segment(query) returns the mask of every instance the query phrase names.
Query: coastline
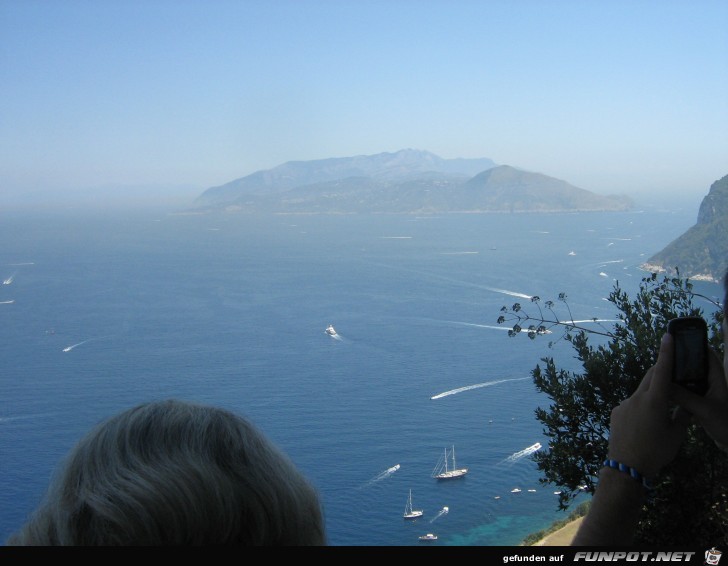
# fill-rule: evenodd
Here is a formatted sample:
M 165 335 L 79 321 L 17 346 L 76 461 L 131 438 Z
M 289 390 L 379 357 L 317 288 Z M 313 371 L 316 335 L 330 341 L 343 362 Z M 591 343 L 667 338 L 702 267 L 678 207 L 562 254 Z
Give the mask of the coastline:
M 675 274 L 674 270 L 665 269 L 662 265 L 645 263 L 639 266 L 639 269 L 652 273 L 673 275 Z M 720 283 L 720 277 L 717 277 L 709 273 L 697 274 L 690 276 L 684 277 L 691 280 L 698 281 L 703 281 L 707 282 Z
M 571 512 L 567 518 L 552 523 L 548 528 L 535 532 L 528 536 L 521 542 L 520 546 L 569 546 L 575 535 L 585 515 L 587 514 L 591 501 L 589 500 L 580 504 Z
M 548 534 L 530 546 L 569 546 L 573 539 L 584 517 L 578 517 L 560 528 Z

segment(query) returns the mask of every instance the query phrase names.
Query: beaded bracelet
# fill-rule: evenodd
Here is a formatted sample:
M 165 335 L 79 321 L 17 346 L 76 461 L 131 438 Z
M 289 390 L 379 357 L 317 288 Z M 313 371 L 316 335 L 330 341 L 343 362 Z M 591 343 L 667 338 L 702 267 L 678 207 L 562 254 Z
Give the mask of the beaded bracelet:
M 603 462 L 604 467 L 609 467 L 628 474 L 643 485 L 643 487 L 649 491 L 653 489 L 652 484 L 640 473 L 635 469 L 615 460 L 607 459 Z

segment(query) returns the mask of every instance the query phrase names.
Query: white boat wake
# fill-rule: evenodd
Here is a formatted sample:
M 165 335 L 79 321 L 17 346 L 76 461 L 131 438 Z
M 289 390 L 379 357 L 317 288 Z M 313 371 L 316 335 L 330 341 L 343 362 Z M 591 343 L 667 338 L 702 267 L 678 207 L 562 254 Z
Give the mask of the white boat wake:
M 589 323 L 618 322 L 621 320 L 617 319 L 583 319 L 585 320 L 562 321 L 562 324 L 568 324 L 572 323 L 574 324 L 578 323 L 580 324 Z
M 0 301 L 0 304 L 12 304 L 16 301 L 12 300 L 8 300 L 4 301 Z
M 101 340 L 109 337 L 100 337 L 98 338 L 91 338 L 72 345 L 66 347 L 62 349 L 62 352 L 69 352 L 71 351 L 77 347 L 92 341 L 97 340 Z
M 490 291 L 516 297 L 527 299 L 531 299 L 533 297 L 527 294 L 515 291 L 488 286 L 439 275 L 429 272 L 420 270 L 406 269 L 389 265 L 373 262 L 373 264 L 383 268 L 403 270 L 438 280 L 453 283 L 457 285 L 462 286 Z
M 535 444 L 513 454 L 507 458 L 500 462 L 503 463 L 510 463 L 515 462 L 523 458 L 536 452 L 542 448 L 542 446 L 539 442 L 535 443 Z
M 449 508 L 445 505 L 438 513 L 438 514 L 433 517 L 430 521 L 430 523 L 432 523 L 436 520 L 442 516 L 447 514 L 449 512 Z
M 443 321 L 447 323 L 473 327 L 491 329 L 505 331 L 512 330 L 512 327 L 507 325 L 503 326 L 483 325 L 485 324 L 470 323 L 458 321 Z M 549 334 L 553 332 L 547 329 L 544 333 Z M 522 330 L 522 332 L 527 333 L 528 329 L 527 328 Z
M 61 351 L 65 352 L 68 352 L 79 346 L 84 344 L 90 341 L 92 339 L 89 339 L 66 347 Z
M 508 331 L 512 330 L 512 326 L 506 325 L 498 326 L 456 321 L 445 320 L 440 322 L 478 328 L 489 329 L 504 331 Z M 608 323 L 621 322 L 617 319 L 600 319 L 569 320 L 561 320 L 558 324 L 562 326 L 567 326 L 571 324 L 600 323 Z M 546 329 L 542 334 L 553 334 L 553 330 Z M 522 328 L 521 332 L 525 335 L 529 332 L 528 328 Z M 557 323 L 552 323 L 554 327 Z M 604 299 L 603 300 L 608 301 L 608 299 Z
M 515 378 L 498 380 L 477 384 L 462 387 L 443 392 L 435 395 L 431 397 L 431 400 L 436 400 L 448 396 L 471 390 L 490 386 L 495 385 L 502 383 L 530 379 L 530 377 L 524 377 L 522 378 Z
M 3 282 L 4 285 L 8 285 L 12 284 L 15 277 L 17 273 L 13 273 L 10 277 L 6 278 Z
M 46 417 L 53 416 L 57 413 L 39 413 L 37 414 L 33 414 L 16 416 L 4 417 L 0 417 L 0 424 L 10 422 L 26 420 Z
M 400 463 L 393 466 L 382 472 L 370 480 L 365 484 L 361 487 L 367 487 L 384 479 L 390 476 L 400 469 Z
M 505 294 L 511 296 L 528 299 L 532 299 L 532 296 L 514 291 L 511 291 L 503 289 L 489 287 L 485 287 L 485 289 L 495 292 Z
M 458 321 L 443 321 L 451 324 L 456 324 L 464 326 L 469 326 L 471 327 L 482 328 L 500 330 L 511 330 L 513 327 L 505 326 L 498 326 L 481 324 L 464 322 Z

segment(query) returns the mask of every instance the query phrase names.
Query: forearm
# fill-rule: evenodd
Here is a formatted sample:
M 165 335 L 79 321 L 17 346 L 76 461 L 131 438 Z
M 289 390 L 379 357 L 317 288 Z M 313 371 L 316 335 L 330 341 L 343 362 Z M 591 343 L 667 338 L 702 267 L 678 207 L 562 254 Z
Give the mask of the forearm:
M 588 512 L 582 521 L 579 529 L 572 542 L 574 546 L 623 545 L 632 543 L 645 499 L 645 489 L 642 484 L 627 474 L 611 468 L 605 467 L 600 472 L 599 481 Z

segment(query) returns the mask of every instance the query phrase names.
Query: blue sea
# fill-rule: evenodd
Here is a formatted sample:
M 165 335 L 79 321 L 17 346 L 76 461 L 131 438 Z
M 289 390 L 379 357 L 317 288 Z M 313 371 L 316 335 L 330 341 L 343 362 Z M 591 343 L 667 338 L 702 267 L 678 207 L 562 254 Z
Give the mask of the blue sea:
M 638 266 L 695 223 L 696 211 L 646 209 L 628 213 L 328 216 L 193 215 L 151 209 L 130 211 L 3 211 L 0 219 L 0 379 L 0 540 L 4 540 L 38 503 L 58 462 L 89 428 L 106 417 L 141 402 L 172 397 L 219 405 L 248 416 L 283 449 L 320 490 L 331 545 L 421 545 L 417 537 L 429 532 L 439 535 L 435 545 L 517 545 L 525 536 L 567 516 L 557 509 L 557 486 L 542 484 L 531 456 L 535 443 L 548 444 L 533 410 L 550 402 L 534 388 L 529 374 L 543 356 L 554 356 L 562 367 L 578 369 L 569 345 L 550 336 L 508 338 L 507 326 L 496 323 L 501 307 L 538 295 L 545 300 L 566 292 L 574 318 L 613 320 L 617 312 L 605 299 L 616 282 L 634 291 L 645 274 Z M 470 469 L 463 479 L 438 483 L 430 474 L 446 448 L 455 446 L 457 465 Z M 410 488 L 415 508 L 425 510 L 422 518 L 406 522 L 402 516 Z M 719 295 L 718 284 L 698 283 L 705 294 Z M 336 326 L 338 339 L 324 333 L 327 324 Z

